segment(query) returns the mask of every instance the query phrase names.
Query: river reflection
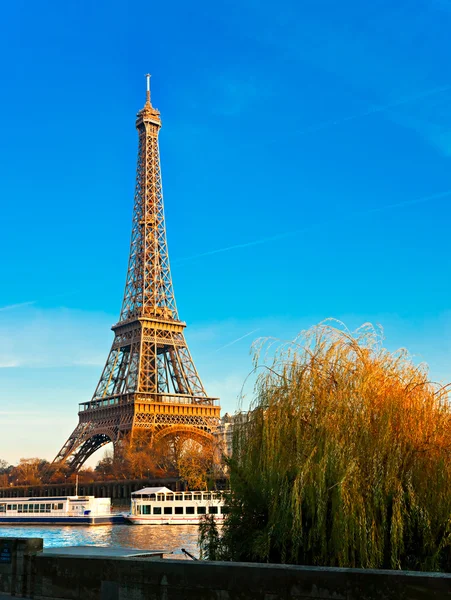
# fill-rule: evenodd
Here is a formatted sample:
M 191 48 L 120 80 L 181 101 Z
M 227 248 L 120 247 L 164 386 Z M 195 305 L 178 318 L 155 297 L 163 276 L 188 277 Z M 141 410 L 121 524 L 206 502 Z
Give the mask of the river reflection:
M 52 526 L 48 527 L 31 525 L 22 527 L 0 526 L 0 537 L 36 537 L 44 539 L 44 547 L 93 545 L 104 546 L 119 546 L 150 550 L 162 550 L 174 553 L 178 558 L 183 555 L 180 548 L 184 548 L 194 555 L 199 557 L 198 538 L 198 525 L 178 525 L 174 526 L 164 525 L 113 525 L 91 526 Z

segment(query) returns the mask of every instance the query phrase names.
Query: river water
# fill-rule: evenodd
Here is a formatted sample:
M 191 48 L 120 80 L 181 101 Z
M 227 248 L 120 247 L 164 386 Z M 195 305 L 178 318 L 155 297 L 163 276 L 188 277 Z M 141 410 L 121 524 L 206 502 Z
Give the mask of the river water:
M 42 526 L 37 525 L 17 526 L 6 526 L 0 525 L 0 537 L 34 537 L 43 538 L 45 547 L 94 545 L 101 546 L 118 546 L 149 550 L 161 550 L 174 553 L 174 558 L 183 558 L 182 547 L 195 556 L 199 557 L 198 536 L 198 525 L 123 525 L 81 526 Z

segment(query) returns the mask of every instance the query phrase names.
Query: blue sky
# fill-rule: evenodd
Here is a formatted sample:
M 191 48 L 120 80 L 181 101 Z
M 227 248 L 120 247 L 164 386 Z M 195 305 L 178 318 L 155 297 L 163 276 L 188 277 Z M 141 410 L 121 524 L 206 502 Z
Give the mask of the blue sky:
M 175 292 L 180 315 L 188 324 L 186 336 L 196 364 L 209 393 L 221 397 L 224 411 L 234 411 L 243 382 L 251 367 L 249 344 L 260 335 L 291 339 L 300 331 L 330 316 L 343 320 L 351 329 L 367 321 L 383 325 L 388 348 L 407 347 L 417 360 L 429 363 L 433 379 L 450 381 L 451 345 L 449 224 L 451 196 L 451 102 L 450 51 L 451 4 L 448 0 L 358 2 L 237 0 L 193 3 L 107 2 L 18 1 L 2 5 L 0 23 L 1 88 L 0 103 L 0 457 L 14 462 L 24 455 L 52 459 L 77 423 L 78 402 L 90 400 L 113 338 L 110 326 L 118 319 L 128 258 L 137 144 L 134 120 L 145 99 L 145 72 L 152 72 L 152 99 L 163 115 L 160 142 L 168 238 Z

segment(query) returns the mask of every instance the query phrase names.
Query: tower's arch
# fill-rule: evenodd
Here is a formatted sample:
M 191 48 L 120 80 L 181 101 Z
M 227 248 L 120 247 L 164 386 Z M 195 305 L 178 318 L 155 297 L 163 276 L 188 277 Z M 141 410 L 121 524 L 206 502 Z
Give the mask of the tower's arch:
M 208 446 L 214 443 L 214 435 L 204 430 L 187 425 L 173 425 L 160 429 L 154 436 L 153 441 L 155 445 L 168 438 L 179 438 L 190 439 L 197 442 L 203 446 Z

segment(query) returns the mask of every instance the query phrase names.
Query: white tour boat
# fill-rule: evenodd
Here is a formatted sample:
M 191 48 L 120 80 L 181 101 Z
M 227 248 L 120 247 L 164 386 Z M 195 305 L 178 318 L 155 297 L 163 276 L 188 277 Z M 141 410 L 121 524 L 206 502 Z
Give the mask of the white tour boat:
M 131 493 L 131 513 L 124 516 L 130 523 L 136 525 L 152 524 L 157 525 L 168 524 L 172 525 L 179 524 L 198 524 L 204 515 L 211 515 L 220 523 L 224 517 L 224 506 L 222 495 L 218 492 L 204 492 L 200 491 L 174 492 L 165 487 L 148 487 Z
M 61 496 L 57 497 L 37 497 L 0 499 L 0 525 L 48 524 L 61 525 L 99 525 L 124 522 L 123 516 L 119 514 L 111 514 L 111 498 L 96 498 L 92 496 Z

